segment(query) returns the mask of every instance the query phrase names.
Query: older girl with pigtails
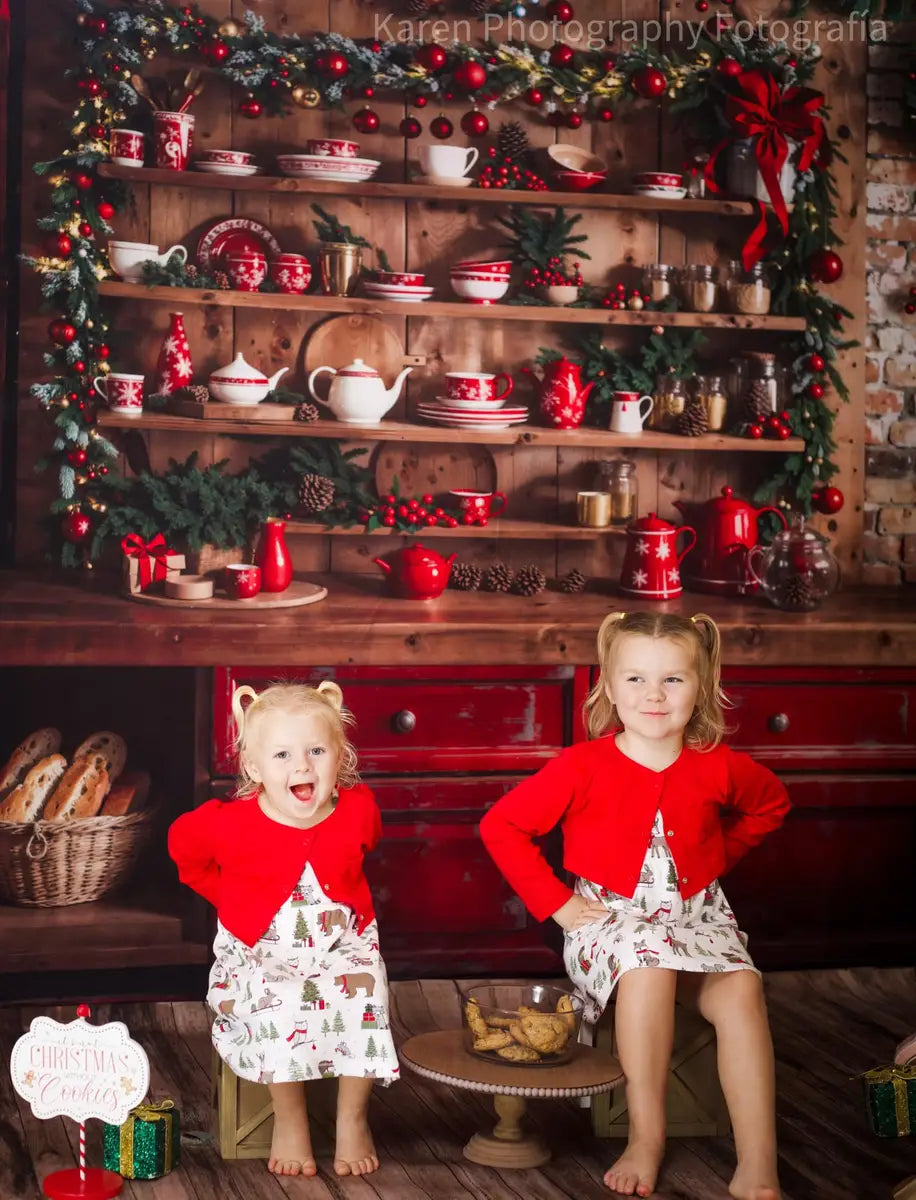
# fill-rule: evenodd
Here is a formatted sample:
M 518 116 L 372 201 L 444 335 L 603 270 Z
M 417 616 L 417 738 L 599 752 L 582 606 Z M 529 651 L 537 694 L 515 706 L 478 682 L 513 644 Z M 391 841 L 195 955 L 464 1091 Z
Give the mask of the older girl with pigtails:
M 717 1030 L 719 1075 L 732 1119 L 738 1162 L 729 1193 L 738 1200 L 778 1200 L 773 1054 L 761 979 L 718 879 L 783 821 L 789 808 L 786 790 L 771 771 L 723 744 L 725 698 L 720 687 L 720 635 L 712 618 L 642 612 L 609 614 L 598 632 L 599 677 L 584 706 L 591 740 L 569 748 L 495 804 L 480 826 L 484 843 L 507 879 L 537 920 L 552 917 L 565 931 L 563 960 L 591 1021 L 597 1020 L 615 991 L 615 1043 L 625 1077 L 629 1121 L 628 1146 L 604 1177 L 612 1193 L 645 1197 L 653 1192 L 664 1153 L 666 1091 L 673 1040 L 675 998 L 693 1005 Z M 564 867 L 576 879 L 572 888 L 555 876 L 534 841 L 560 823 L 564 834 Z
M 169 851 L 178 866 L 179 878 L 215 905 L 218 920 L 207 1000 L 214 1014 L 213 1042 L 222 1059 L 242 1078 L 269 1085 L 275 1122 L 268 1169 L 280 1175 L 316 1175 L 306 1107 L 306 1080 L 335 1076 L 339 1078 L 334 1169 L 340 1175 L 366 1175 L 379 1167 L 366 1115 L 373 1081 L 389 1082 L 398 1076 L 398 1064 L 389 1028 L 387 978 L 362 859 L 380 840 L 380 815 L 371 791 L 358 781 L 355 750 L 346 736 L 351 721 L 337 684 L 323 681 L 317 688 L 275 684 L 258 695 L 251 687 L 239 687 L 232 698 L 239 759 L 238 799 L 213 800 L 178 818 L 169 831 Z

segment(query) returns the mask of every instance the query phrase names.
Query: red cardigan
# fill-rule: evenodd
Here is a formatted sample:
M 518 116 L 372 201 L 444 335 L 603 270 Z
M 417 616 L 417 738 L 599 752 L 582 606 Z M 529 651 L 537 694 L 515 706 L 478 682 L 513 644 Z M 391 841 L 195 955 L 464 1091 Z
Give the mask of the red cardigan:
M 790 806 L 786 789 L 770 770 L 723 745 L 705 754 L 685 747 L 675 762 L 659 773 L 632 761 L 619 750 L 613 734 L 568 748 L 498 801 L 482 820 L 480 830 L 485 846 L 504 875 L 536 920 L 546 920 L 573 896 L 571 889 L 557 878 L 533 840 L 562 822 L 564 845 L 563 866 L 570 872 L 627 897 L 634 895 L 657 809 L 662 812 L 668 844 L 675 862 L 681 895 L 686 898 L 705 887 L 781 824 Z
M 311 864 L 323 890 L 333 901 L 350 907 L 355 914 L 359 934 L 374 917 L 374 908 L 363 870 L 363 856 L 377 845 L 381 832 L 380 814 L 372 792 L 362 784 L 350 789 L 341 789 L 335 810 L 323 821 L 308 830 L 278 824 L 261 811 L 256 794 L 229 801 L 212 800 L 178 818 L 169 828 L 168 849 L 177 866 L 180 879 L 215 905 L 222 925 L 247 945 L 253 946 L 296 886 L 307 861 Z

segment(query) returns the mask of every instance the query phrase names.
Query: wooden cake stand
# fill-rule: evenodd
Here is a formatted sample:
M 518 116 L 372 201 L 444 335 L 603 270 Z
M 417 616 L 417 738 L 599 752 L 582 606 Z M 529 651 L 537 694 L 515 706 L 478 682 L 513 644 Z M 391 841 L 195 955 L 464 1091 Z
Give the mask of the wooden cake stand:
M 528 1169 L 543 1165 L 551 1158 L 550 1151 L 540 1139 L 525 1130 L 522 1124 L 528 1097 L 569 1098 L 593 1095 L 611 1090 L 624 1081 L 618 1060 L 589 1046 L 577 1045 L 570 1060 L 558 1066 L 518 1066 L 487 1061 L 472 1054 L 465 1048 L 463 1029 L 425 1033 L 412 1037 L 399 1048 L 399 1055 L 405 1067 L 429 1079 L 461 1089 L 492 1094 L 498 1121 L 492 1133 L 475 1133 L 464 1148 L 464 1156 L 472 1162 L 498 1168 Z

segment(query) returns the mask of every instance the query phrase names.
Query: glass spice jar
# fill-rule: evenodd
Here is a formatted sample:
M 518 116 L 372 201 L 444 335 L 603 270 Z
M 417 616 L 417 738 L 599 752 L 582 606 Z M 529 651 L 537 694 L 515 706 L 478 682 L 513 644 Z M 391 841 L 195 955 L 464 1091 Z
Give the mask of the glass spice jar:
M 754 423 L 784 409 L 784 369 L 777 363 L 776 356 L 770 352 L 744 352 L 740 357 L 741 398 L 738 419 Z
M 657 303 L 665 300 L 671 295 L 674 279 L 674 269 L 666 264 L 649 264 L 644 268 L 642 292 L 649 296 L 650 300 Z
M 683 286 L 684 303 L 688 311 L 706 313 L 715 311 L 717 299 L 717 272 L 715 267 L 708 264 L 691 264 L 684 269 Z
M 615 526 L 626 526 L 636 519 L 638 512 L 638 482 L 635 462 L 624 459 L 616 460 L 602 460 L 599 466 L 601 485 L 610 495 L 611 507 L 610 525 Z
M 723 428 L 726 422 L 727 408 L 727 398 L 720 376 L 712 375 L 696 375 L 694 389 L 694 399 L 702 405 L 706 414 L 708 430 L 712 432 L 718 432 Z
M 741 260 L 730 261 L 726 287 L 726 294 L 730 311 L 737 313 L 751 315 L 767 315 L 770 309 L 771 291 L 770 274 L 767 265 L 759 261 L 747 270 Z
M 687 401 L 687 391 L 684 380 L 677 378 L 670 374 L 660 374 L 656 378 L 653 394 L 653 405 L 646 423 L 646 427 L 658 431 L 674 431 L 678 417 L 684 412 Z

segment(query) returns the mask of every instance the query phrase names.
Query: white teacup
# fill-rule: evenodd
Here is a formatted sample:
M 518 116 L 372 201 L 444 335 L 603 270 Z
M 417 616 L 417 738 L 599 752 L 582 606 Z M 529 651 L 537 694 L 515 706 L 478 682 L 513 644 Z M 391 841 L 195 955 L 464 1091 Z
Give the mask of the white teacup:
M 432 144 L 419 147 L 420 165 L 425 175 L 436 175 L 456 178 L 465 176 L 477 162 L 479 152 L 476 147 L 461 147 L 449 145 Z
M 112 240 L 108 242 L 109 258 L 112 268 L 124 281 L 139 282 L 143 279 L 142 263 L 149 260 L 155 260 L 163 267 L 174 253 L 180 253 L 182 264 L 187 260 L 187 251 L 183 245 L 176 245 L 161 253 L 155 244 Z

